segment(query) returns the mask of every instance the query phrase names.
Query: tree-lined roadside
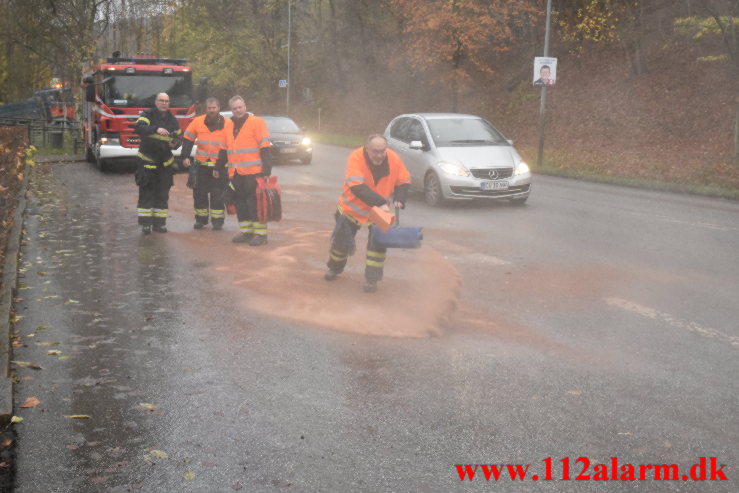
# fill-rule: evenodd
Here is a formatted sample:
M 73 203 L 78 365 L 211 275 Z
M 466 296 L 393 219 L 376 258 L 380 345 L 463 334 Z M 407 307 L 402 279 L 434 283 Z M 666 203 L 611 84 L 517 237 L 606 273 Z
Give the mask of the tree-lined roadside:
M 12 2 L 0 7 L 0 42 L 6 49 L 0 51 L 0 101 L 16 100 L 56 75 L 75 86 L 85 64 L 116 51 L 126 55 L 144 52 L 190 59 L 196 76 L 209 78 L 210 93 L 224 100 L 236 93 L 245 95 L 256 113 L 286 113 L 290 90 L 289 114 L 312 131 L 364 135 L 381 130 L 394 115 L 406 112 L 461 111 L 489 118 L 532 162 L 538 139 L 539 90 L 532 86 L 532 57 L 542 54 L 545 0 L 494 1 L 246 0 L 227 2 L 212 0 L 71 0 L 65 3 L 35 0 L 20 5 Z M 609 178 L 620 183 L 645 181 L 674 189 L 730 196 L 720 190 L 739 190 L 737 83 L 739 79 L 739 3 L 732 0 L 638 2 L 634 0 L 554 0 L 550 55 L 558 59 L 557 85 L 548 90 L 544 164 L 539 171 L 581 177 Z M 278 81 L 289 79 L 290 88 L 279 87 Z

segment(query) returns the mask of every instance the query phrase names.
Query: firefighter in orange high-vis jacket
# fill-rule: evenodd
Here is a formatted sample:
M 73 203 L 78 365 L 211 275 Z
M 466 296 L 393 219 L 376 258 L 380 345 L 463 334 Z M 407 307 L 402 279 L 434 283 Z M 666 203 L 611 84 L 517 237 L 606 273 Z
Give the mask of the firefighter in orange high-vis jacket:
M 381 134 L 374 134 L 369 136 L 364 146 L 354 150 L 348 159 L 343 190 L 335 216 L 336 224 L 331 239 L 330 256 L 327 263 L 328 269 L 324 277 L 328 281 L 333 281 L 344 270 L 348 256 L 354 253 L 354 238 L 362 224 L 368 223 L 371 208 L 376 205 L 388 211 L 388 204 L 391 200 L 396 208 L 404 208 L 410 185 L 410 175 L 400 157 L 387 147 L 387 140 Z M 377 283 L 382 280 L 386 249 L 373 244 L 371 229 L 367 244 L 364 292 L 373 292 L 377 291 Z
M 223 199 L 223 192 L 228 181 L 225 166 L 227 158 L 225 150 L 227 135 L 233 132 L 231 120 L 220 114 L 220 104 L 216 98 L 209 98 L 205 100 L 206 114 L 196 117 L 188 126 L 185 131 L 181 154 L 185 158 L 182 163 L 186 168 L 191 166 L 191 152 L 194 144 L 198 147 L 195 156 L 195 162 L 190 169 L 190 174 L 187 185 L 193 190 L 194 209 L 195 217 L 194 229 L 202 229 L 210 219 L 214 230 L 222 229 L 225 217 L 225 209 Z
M 232 239 L 236 243 L 247 243 L 252 246 L 259 246 L 267 243 L 267 225 L 258 221 L 256 190 L 256 178 L 271 175 L 271 163 L 269 153 L 270 142 L 266 124 L 263 119 L 247 112 L 244 99 L 240 96 L 235 96 L 230 99 L 229 104 L 232 114 L 233 130 L 227 134 L 228 171 L 230 182 L 228 186 L 234 193 L 240 233 Z

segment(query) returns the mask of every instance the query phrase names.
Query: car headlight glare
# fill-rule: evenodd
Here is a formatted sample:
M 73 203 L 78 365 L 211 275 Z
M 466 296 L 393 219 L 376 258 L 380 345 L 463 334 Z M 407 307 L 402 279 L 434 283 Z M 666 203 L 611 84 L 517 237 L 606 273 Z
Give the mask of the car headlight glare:
M 311 144 L 311 139 L 307 137 L 304 137 L 302 140 L 302 145 L 305 146 L 310 146 Z
M 449 162 L 442 161 L 438 165 L 441 169 L 443 171 L 448 174 L 453 176 L 457 176 L 466 177 L 470 175 L 469 171 L 461 165 Z
M 514 174 L 516 175 L 520 175 L 525 174 L 530 172 L 529 166 L 523 161 L 522 161 L 516 166 Z

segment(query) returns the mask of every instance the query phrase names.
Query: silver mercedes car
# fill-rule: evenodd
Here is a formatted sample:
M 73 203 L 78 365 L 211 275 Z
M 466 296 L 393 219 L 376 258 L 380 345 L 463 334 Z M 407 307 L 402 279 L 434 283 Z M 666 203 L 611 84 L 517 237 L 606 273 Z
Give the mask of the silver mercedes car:
M 391 149 L 398 153 L 406 165 L 412 177 L 412 189 L 423 191 L 427 203 L 435 206 L 452 199 L 505 199 L 515 204 L 524 204 L 529 197 L 532 178 L 529 168 L 510 142 L 489 122 L 477 116 L 467 114 L 445 113 L 416 113 L 397 116 L 388 125 L 384 134 Z

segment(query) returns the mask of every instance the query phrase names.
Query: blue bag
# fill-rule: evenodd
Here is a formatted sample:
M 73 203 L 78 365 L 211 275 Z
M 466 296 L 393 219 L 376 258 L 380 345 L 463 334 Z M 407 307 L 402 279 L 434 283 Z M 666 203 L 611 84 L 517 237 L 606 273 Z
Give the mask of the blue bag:
M 383 232 L 380 228 L 375 225 L 370 226 L 372 243 L 377 246 L 385 248 L 404 248 L 408 249 L 415 248 L 420 248 L 423 237 L 422 227 L 399 227 L 399 210 L 396 208 L 396 224 L 390 227 L 387 232 Z
M 383 232 L 378 226 L 373 225 L 370 227 L 372 236 L 372 243 L 377 246 L 385 248 L 420 248 L 423 237 L 422 227 L 405 227 L 393 226 L 389 228 L 387 232 Z

